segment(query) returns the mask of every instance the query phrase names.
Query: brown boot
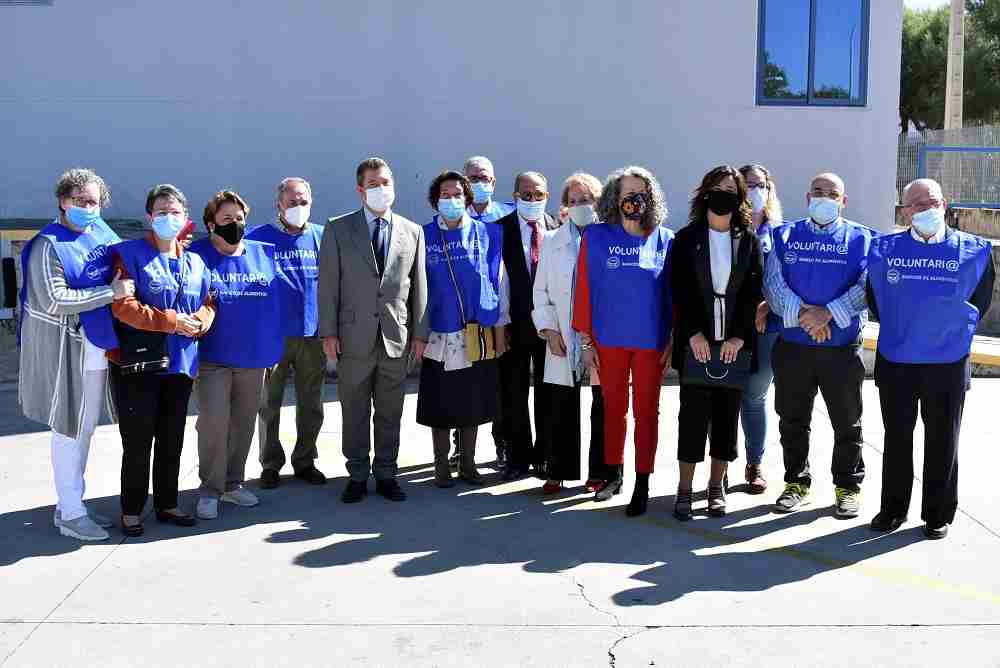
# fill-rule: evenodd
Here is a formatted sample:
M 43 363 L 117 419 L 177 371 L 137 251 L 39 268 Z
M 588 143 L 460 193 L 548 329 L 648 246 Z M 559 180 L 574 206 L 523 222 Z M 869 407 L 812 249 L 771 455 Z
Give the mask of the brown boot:
M 747 464 L 745 470 L 745 478 L 748 485 L 748 492 L 751 494 L 761 494 L 765 492 L 767 488 L 767 482 L 762 475 L 760 465 Z

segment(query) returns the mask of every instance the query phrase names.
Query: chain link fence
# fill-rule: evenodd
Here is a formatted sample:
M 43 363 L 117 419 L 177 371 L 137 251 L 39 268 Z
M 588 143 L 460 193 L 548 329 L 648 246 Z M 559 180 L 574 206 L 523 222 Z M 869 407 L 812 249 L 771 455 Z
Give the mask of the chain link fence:
M 950 202 L 967 206 L 1000 209 L 1000 126 L 980 126 L 949 130 L 930 130 L 899 135 L 897 174 L 897 196 L 901 202 L 902 189 L 912 180 L 922 177 L 932 178 L 941 183 L 945 196 Z

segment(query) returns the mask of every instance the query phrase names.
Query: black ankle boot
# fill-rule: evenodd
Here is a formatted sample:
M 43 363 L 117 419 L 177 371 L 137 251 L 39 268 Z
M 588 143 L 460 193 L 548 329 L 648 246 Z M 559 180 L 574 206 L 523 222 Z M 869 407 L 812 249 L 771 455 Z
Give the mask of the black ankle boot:
M 626 508 L 626 516 L 631 517 L 640 516 L 646 512 L 648 503 L 648 486 L 649 474 L 637 474 L 637 477 L 632 497 Z

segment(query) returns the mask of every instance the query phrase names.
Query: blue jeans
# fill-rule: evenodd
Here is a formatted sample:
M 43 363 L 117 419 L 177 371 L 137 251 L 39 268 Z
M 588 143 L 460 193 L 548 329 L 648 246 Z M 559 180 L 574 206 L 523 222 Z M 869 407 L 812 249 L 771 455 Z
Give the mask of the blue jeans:
M 779 336 L 779 332 L 768 332 L 758 337 L 758 370 L 749 378 L 743 395 L 741 409 L 741 419 L 745 440 L 747 464 L 761 464 L 766 444 L 768 415 L 767 408 L 768 391 L 773 379 L 773 371 L 771 359 L 773 347 Z

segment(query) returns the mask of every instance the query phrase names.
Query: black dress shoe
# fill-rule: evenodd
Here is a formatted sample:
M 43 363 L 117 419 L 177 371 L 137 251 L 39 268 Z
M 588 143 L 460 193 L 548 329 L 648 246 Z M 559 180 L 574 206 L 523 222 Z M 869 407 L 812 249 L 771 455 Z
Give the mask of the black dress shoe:
M 294 472 L 295 477 L 314 485 L 321 485 L 326 483 L 327 479 L 323 473 L 313 466 L 313 467 Z
M 648 505 L 648 488 L 644 488 L 637 486 L 634 490 L 632 498 L 626 508 L 625 514 L 629 517 L 636 517 L 645 513 Z
M 123 534 L 128 537 L 138 537 L 143 535 L 144 529 L 143 525 L 141 521 L 135 524 L 127 525 L 124 521 L 124 516 L 121 516 L 120 523 Z
M 502 471 L 505 470 L 507 463 L 507 450 L 505 445 L 501 442 L 496 442 L 496 457 L 495 468 Z
M 341 501 L 345 503 L 355 503 L 361 501 L 367 494 L 367 486 L 366 482 L 361 482 L 350 480 L 344 490 L 341 496 Z
M 924 526 L 923 533 L 929 540 L 936 540 L 945 538 L 948 533 L 948 525 L 946 524 L 934 527 L 928 524 Z
M 185 513 L 171 513 L 157 510 L 155 513 L 158 522 L 183 527 L 191 527 L 196 525 L 197 521 L 193 516 Z
M 896 530 L 905 523 L 906 517 L 894 516 L 884 512 L 880 512 L 870 521 L 870 527 L 873 531 L 880 532 L 892 532 Z
M 509 466 L 503 470 L 502 481 L 511 481 L 520 479 L 528 475 L 529 469 L 511 466 Z
M 278 471 L 271 469 L 263 469 L 260 478 L 260 488 L 265 489 L 273 489 L 278 487 L 281 483 L 281 479 Z
M 400 502 L 406 500 L 407 496 L 398 483 L 396 479 L 392 478 L 383 480 L 377 480 L 375 488 L 378 494 L 391 501 Z

